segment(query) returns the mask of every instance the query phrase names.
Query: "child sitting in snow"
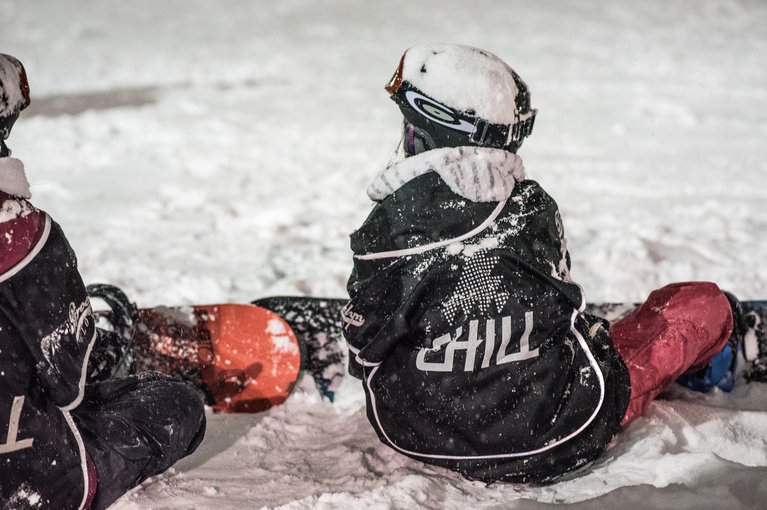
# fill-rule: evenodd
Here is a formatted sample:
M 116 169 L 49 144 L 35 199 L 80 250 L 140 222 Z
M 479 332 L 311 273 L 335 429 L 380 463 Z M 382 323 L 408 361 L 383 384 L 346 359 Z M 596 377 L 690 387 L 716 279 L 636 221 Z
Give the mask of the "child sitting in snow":
M 619 429 L 641 415 L 655 396 L 685 373 L 692 384 L 702 382 L 697 375 L 723 348 L 731 359 L 738 337 L 733 333 L 738 303 L 712 283 L 674 283 L 652 293 L 644 304 L 615 325 L 584 312 L 586 301 L 581 287 L 571 279 L 569 254 L 557 205 L 536 181 L 528 180 L 517 149 L 532 131 L 535 115 L 526 83 L 498 57 L 479 49 L 449 45 L 417 46 L 405 52 L 387 90 L 404 115 L 404 158 L 388 167 L 371 183 L 367 194 L 377 203 L 364 224 L 350 236 L 355 265 L 347 286 L 351 299 L 346 311 L 359 319 L 345 326 L 352 374 L 363 380 L 369 420 L 383 443 L 414 459 L 456 470 L 470 478 L 486 481 L 547 482 L 596 458 Z
M 0 509 L 102 509 L 147 478 L 160 473 L 197 448 L 205 432 L 205 418 L 202 400 L 192 387 L 158 374 L 113 378 L 86 385 L 89 357 L 95 345 L 110 337 L 96 326 L 88 295 L 77 269 L 77 260 L 60 227 L 48 215 L 29 204 L 30 192 L 22 162 L 11 157 L 5 141 L 21 111 L 29 104 L 29 89 L 23 65 L 14 58 L 0 53 L 0 467 Z

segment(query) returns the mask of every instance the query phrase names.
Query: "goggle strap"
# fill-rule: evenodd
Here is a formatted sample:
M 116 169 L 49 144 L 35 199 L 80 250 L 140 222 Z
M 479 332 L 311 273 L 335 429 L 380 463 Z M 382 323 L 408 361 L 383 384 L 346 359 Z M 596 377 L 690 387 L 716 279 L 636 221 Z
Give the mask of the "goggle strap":
M 478 117 L 474 122 L 475 128 L 474 132 L 470 136 L 471 141 L 479 145 L 502 146 L 507 146 L 513 143 L 518 143 L 523 139 L 532 133 L 537 112 L 533 110 L 532 114 L 528 116 L 525 120 L 519 121 L 511 125 L 490 123 Z

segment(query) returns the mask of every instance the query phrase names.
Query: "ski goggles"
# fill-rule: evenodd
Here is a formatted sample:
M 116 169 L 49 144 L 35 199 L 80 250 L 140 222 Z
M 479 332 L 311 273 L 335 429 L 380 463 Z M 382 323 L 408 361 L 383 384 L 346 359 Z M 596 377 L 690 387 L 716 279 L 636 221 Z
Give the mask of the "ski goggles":
M 515 112 L 516 121 L 512 124 L 499 124 L 489 122 L 481 118 L 461 112 L 449 107 L 430 97 L 418 89 L 403 77 L 404 55 L 394 73 L 384 88 L 401 109 L 411 111 L 428 121 L 458 132 L 464 133 L 472 143 L 477 145 L 502 148 L 520 143 L 523 139 L 532 133 L 537 112 L 536 108 L 524 113 Z M 408 119 L 415 124 L 414 119 Z

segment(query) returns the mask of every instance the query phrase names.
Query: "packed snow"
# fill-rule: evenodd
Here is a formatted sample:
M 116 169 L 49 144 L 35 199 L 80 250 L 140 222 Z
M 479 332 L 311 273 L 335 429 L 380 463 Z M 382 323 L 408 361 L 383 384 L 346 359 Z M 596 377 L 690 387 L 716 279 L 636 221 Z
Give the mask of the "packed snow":
M 408 45 L 449 41 L 487 49 L 507 61 L 531 87 L 533 106 L 539 110 L 534 133 L 519 151 L 528 172 L 559 202 L 573 260 L 572 275 L 592 301 L 637 301 L 662 284 L 682 280 L 712 280 L 744 299 L 767 298 L 767 143 L 767 4 L 759 0 L 647 0 L 642 2 L 443 0 L 368 2 L 360 0 L 205 1 L 201 0 L 134 0 L 130 2 L 0 0 L 0 51 L 20 57 L 28 69 L 33 103 L 17 125 L 8 144 L 26 166 L 35 204 L 52 214 L 69 236 L 86 282 L 109 282 L 121 286 L 140 306 L 244 301 L 275 294 L 342 296 L 352 264 L 347 235 L 362 222 L 372 206 L 364 191 L 391 157 L 399 137 L 400 116 L 383 89 Z M 366 420 L 362 385 L 347 376 L 334 404 L 322 400 L 305 378 L 285 404 L 258 415 L 210 415 L 206 439 L 195 454 L 121 498 L 113 507 L 119 510 L 282 508 L 286 509 L 503 508 L 541 509 L 562 503 L 574 508 L 763 508 L 767 497 L 767 384 L 740 385 L 731 393 L 696 394 L 675 387 L 617 437 L 600 459 L 582 473 L 548 486 L 481 484 L 401 456 L 379 442 Z

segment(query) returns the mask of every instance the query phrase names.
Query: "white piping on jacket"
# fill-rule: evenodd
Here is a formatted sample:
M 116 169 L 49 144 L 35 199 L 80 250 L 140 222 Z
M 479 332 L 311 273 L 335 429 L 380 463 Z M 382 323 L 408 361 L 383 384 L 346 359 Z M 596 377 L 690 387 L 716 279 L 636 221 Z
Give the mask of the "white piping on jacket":
M 401 257 L 419 254 L 428 251 L 447 246 L 454 243 L 461 242 L 478 234 L 490 226 L 500 214 L 506 204 L 506 199 L 499 202 L 493 211 L 481 224 L 470 231 L 458 237 L 411 248 L 381 252 L 356 255 L 354 257 L 361 260 L 372 260 Z
M 87 462 L 87 455 L 82 438 L 69 412 L 60 407 L 60 409 L 76 441 L 80 458 L 81 469 L 83 474 L 83 483 L 84 489 L 82 499 L 78 506 L 78 510 L 85 510 L 85 505 L 89 491 L 89 482 Z
M 84 390 L 87 372 L 88 361 L 97 336 L 97 328 L 94 326 L 94 331 L 86 350 L 81 368 L 81 374 L 80 379 L 78 382 L 78 393 L 74 400 L 69 404 L 59 407 L 64 411 L 69 411 L 74 409 L 79 406 L 84 396 Z

